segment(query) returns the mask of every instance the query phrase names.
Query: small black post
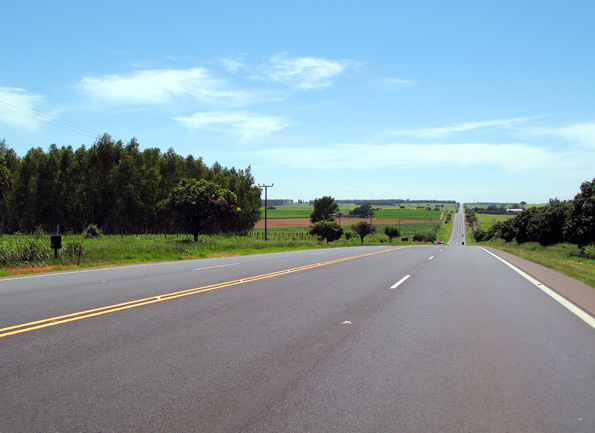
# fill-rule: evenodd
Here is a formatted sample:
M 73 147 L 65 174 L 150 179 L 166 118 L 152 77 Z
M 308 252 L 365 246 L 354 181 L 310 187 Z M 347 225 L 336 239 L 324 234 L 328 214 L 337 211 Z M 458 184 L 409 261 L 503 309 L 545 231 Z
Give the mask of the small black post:
M 55 258 L 59 257 L 58 256 L 57 250 L 62 248 L 61 237 L 60 235 L 52 235 L 51 238 L 51 248 L 54 249 L 54 258 Z

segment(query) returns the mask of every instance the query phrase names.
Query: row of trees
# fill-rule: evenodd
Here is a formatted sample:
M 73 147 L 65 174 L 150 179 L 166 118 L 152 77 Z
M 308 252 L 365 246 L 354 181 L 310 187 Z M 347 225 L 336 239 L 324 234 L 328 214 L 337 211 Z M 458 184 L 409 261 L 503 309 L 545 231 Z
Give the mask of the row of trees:
M 40 148 L 31 148 L 23 158 L 6 145 L 5 140 L 0 140 L 0 184 L 2 221 L 4 230 L 9 233 L 20 232 L 29 233 L 35 230 L 54 231 L 59 224 L 61 232 L 81 233 L 89 223 L 94 223 L 106 233 L 137 233 L 163 231 L 170 232 L 188 230 L 194 233 L 197 226 L 201 232 L 227 230 L 243 231 L 251 229 L 260 217 L 261 189 L 255 186 L 250 167 L 246 169 L 226 168 L 217 163 L 209 167 L 199 158 L 179 155 L 171 148 L 163 154 L 158 148 L 141 149 L 135 137 L 125 144 L 105 133 L 89 148 L 82 146 L 75 150 L 71 146 L 61 147 L 52 144 L 47 152 Z M 204 192 L 211 188 L 211 210 L 218 208 L 217 217 L 211 216 L 209 221 L 198 223 L 189 220 L 182 207 L 176 207 L 175 197 L 170 196 L 176 188 L 189 189 L 190 183 L 180 183 L 185 178 L 210 183 L 198 185 Z M 223 222 L 222 215 L 233 209 L 235 213 L 227 222 Z
M 321 241 L 325 239 L 327 243 L 340 239 L 343 236 L 344 232 L 341 226 L 334 220 L 334 216 L 340 207 L 333 197 L 329 196 L 323 196 L 322 198 L 318 198 L 313 201 L 314 209 L 311 215 L 310 219 L 313 225 L 310 230 L 310 234 L 318 237 Z M 348 239 L 353 234 L 360 237 L 362 243 L 367 235 L 376 233 L 376 227 L 365 221 L 361 221 L 356 224 L 351 225 L 352 233 L 348 232 L 345 234 Z M 397 227 L 386 226 L 385 229 L 385 234 L 389 237 L 389 241 L 401 235 Z M 361 206 L 370 212 L 370 205 L 366 204 Z
M 516 209 L 524 208 L 527 202 L 522 202 L 519 204 L 507 205 L 503 204 L 499 205 L 491 204 L 486 207 L 476 207 L 472 209 L 477 213 L 484 214 L 507 214 L 507 210 L 511 208 Z
M 363 205 L 367 204 L 377 206 L 391 206 L 401 204 L 415 203 L 442 204 L 456 204 L 456 200 L 426 200 L 394 199 L 368 199 L 364 200 L 352 199 L 346 199 L 344 200 L 337 200 L 337 203 L 353 204 L 358 205 Z
M 498 222 L 487 231 L 477 230 L 474 234 L 474 238 L 478 241 L 486 241 L 495 237 L 503 239 L 507 242 L 514 240 L 519 243 L 530 242 L 538 242 L 543 246 L 566 242 L 577 244 L 580 248 L 595 243 L 595 179 L 590 182 L 584 182 L 581 186 L 581 192 L 570 202 L 564 202 L 557 200 L 550 200 L 547 206 L 531 208 L 504 222 Z M 470 215 L 471 221 L 473 221 L 473 215 Z

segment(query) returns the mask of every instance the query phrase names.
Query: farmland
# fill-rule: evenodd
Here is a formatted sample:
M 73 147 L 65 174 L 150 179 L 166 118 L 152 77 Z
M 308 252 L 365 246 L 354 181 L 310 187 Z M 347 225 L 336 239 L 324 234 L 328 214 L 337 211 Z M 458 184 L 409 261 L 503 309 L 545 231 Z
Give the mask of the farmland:
M 408 205 L 394 206 L 372 206 L 374 213 L 373 219 L 386 220 L 411 220 L 426 221 L 431 220 L 435 221 L 439 220 L 443 211 L 454 211 L 455 204 L 447 204 L 436 210 L 433 204 L 415 203 L 408 203 Z M 302 203 L 298 204 L 290 204 L 277 206 L 272 209 L 267 209 L 267 217 L 271 219 L 288 218 L 305 218 L 309 219 L 310 215 L 313 211 L 313 206 L 307 203 Z M 339 205 L 339 214 L 346 215 L 357 206 L 354 204 L 342 204 Z M 261 207 L 261 217 L 264 218 L 265 214 L 264 207 Z M 428 211 L 426 207 L 430 207 L 432 210 Z
M 378 233 L 382 233 L 386 225 L 399 227 L 402 237 L 411 237 L 417 234 L 426 234 L 432 232 L 445 218 L 446 213 L 455 209 L 455 204 L 445 204 L 441 207 L 435 208 L 435 204 L 421 203 L 410 203 L 393 206 L 372 206 L 374 213 L 373 217 L 367 219 L 353 218 L 346 215 L 357 206 L 352 203 L 340 203 L 339 212 L 335 219 L 345 230 L 350 230 L 351 225 L 356 224 L 360 221 L 371 221 L 376 228 Z M 311 226 L 310 215 L 314 208 L 308 203 L 281 205 L 267 209 L 267 228 L 270 233 L 300 233 L 307 232 Z M 265 226 L 264 207 L 260 209 L 262 218 L 255 227 L 255 233 L 263 231 Z M 386 236 L 380 234 L 376 236 Z
M 268 241 L 264 240 L 264 219 L 251 231 L 240 236 L 232 234 L 201 235 L 197 242 L 192 241 L 192 236 L 185 234 L 155 234 L 104 236 L 94 239 L 88 239 L 81 235 L 62 235 L 62 246 L 56 258 L 50 247 L 49 234 L 41 232 L 31 235 L 18 234 L 0 237 L 0 276 L 10 275 L 16 272 L 21 273 L 75 269 L 92 266 L 103 266 L 162 261 L 263 253 L 301 249 L 355 246 L 361 244 L 357 237 L 345 237 L 328 245 L 307 233 L 312 225 L 309 218 L 314 206 L 307 204 L 280 205 L 267 211 Z M 392 244 L 403 244 L 401 237 L 408 238 L 410 244 L 414 235 L 435 233 L 438 240 L 448 240 L 452 227 L 452 220 L 447 217 L 455 205 L 447 205 L 439 210 L 420 208 L 412 203 L 409 207 L 389 206 L 376 207 L 372 221 L 378 233 L 366 236 L 365 244 L 389 243 L 389 239 L 384 233 L 384 227 L 388 225 L 398 227 L 402 236 L 392 240 Z M 338 220 L 346 232 L 351 230 L 351 225 L 363 219 L 341 216 Z M 339 212 L 346 214 L 356 206 L 352 204 L 341 204 Z

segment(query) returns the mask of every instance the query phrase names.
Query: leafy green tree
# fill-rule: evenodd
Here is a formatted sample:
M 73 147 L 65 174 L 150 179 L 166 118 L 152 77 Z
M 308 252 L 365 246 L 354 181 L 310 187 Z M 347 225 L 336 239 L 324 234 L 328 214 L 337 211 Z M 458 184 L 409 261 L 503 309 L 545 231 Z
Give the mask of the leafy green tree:
M 376 227 L 371 224 L 365 221 L 361 221 L 356 224 L 352 225 L 351 228 L 354 233 L 355 234 L 360 237 L 361 241 L 362 244 L 365 236 L 376 233 Z
M 206 230 L 213 233 L 232 229 L 239 219 L 240 209 L 237 205 L 237 199 L 234 193 L 206 180 L 182 179 L 178 185 L 171 193 L 168 198 L 161 203 L 161 208 L 165 211 L 170 210 L 179 215 L 187 224 L 188 227 L 196 242 L 200 233 Z
M 532 241 L 531 234 L 528 229 L 531 222 L 539 213 L 539 208 L 534 207 L 529 209 L 525 210 L 516 216 L 511 220 L 514 228 L 515 238 L 519 244 Z
M 392 240 L 394 237 L 398 237 L 400 236 L 400 232 L 398 228 L 396 227 L 390 226 L 386 226 L 384 230 L 384 232 L 389 238 L 389 242 L 392 242 Z
M 319 221 L 310 229 L 309 233 L 314 236 L 316 236 L 321 240 L 326 240 L 327 244 L 330 242 L 340 239 L 343 233 L 343 229 L 341 227 L 337 222 L 333 221 Z
M 310 218 L 311 222 L 314 224 L 319 221 L 334 221 L 333 215 L 338 211 L 339 207 L 334 198 L 330 196 L 324 196 L 314 200 L 314 211 L 311 213 Z
M 564 229 L 570 210 L 570 205 L 557 201 L 553 201 L 547 206 L 539 208 L 537 213 L 529 221 L 527 225 L 528 240 L 538 242 L 544 246 L 560 243 L 564 241 Z
M 499 237 L 503 239 L 507 242 L 512 242 L 516 235 L 516 231 L 514 225 L 514 218 L 501 223 L 500 223 L 499 229 Z
M 5 195 L 7 191 L 10 187 L 12 183 L 12 174 L 7 166 L 7 162 L 5 157 L 6 147 L 6 143 L 4 138 L 0 142 L 0 201 L 4 200 Z
M 233 192 L 237 197 L 238 201 L 238 205 L 242 210 L 236 229 L 240 231 L 246 231 L 251 230 L 260 218 L 261 194 L 261 189 L 254 185 L 254 178 L 252 174 L 250 165 L 246 170 L 231 168 L 223 168 L 217 163 L 213 167 L 213 173 L 217 172 L 212 179 L 217 184 Z
M 580 186 L 581 192 L 576 195 L 572 203 L 571 211 L 564 229 L 565 236 L 572 242 L 582 248 L 595 242 L 595 179 L 590 182 L 585 182 Z
M 365 204 L 355 208 L 351 211 L 350 210 L 349 215 L 357 217 L 366 218 L 373 216 L 374 213 L 370 204 Z

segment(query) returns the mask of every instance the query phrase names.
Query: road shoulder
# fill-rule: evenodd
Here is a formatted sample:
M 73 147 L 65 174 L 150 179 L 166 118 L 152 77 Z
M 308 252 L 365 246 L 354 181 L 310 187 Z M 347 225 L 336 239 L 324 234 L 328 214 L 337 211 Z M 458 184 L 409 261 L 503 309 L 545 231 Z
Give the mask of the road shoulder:
M 527 273 L 566 299 L 595 318 L 595 289 L 581 282 L 570 277 L 535 263 L 523 259 L 504 251 L 489 247 L 482 247 Z

